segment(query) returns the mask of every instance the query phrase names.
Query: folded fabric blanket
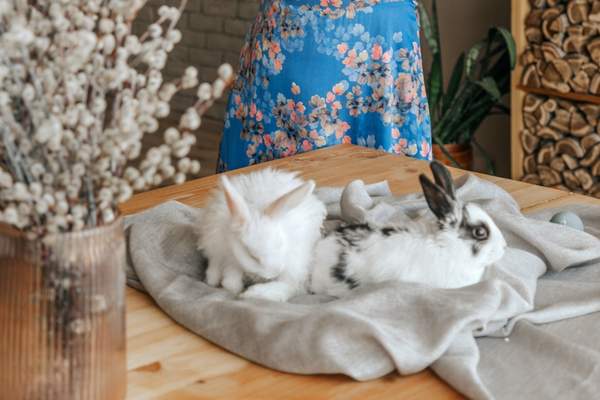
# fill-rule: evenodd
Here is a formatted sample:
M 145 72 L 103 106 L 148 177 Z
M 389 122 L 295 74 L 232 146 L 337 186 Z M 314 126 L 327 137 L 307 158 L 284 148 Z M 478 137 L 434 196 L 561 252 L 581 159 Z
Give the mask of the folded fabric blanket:
M 167 314 L 192 331 L 230 351 L 258 363 L 278 370 L 300 374 L 341 373 L 358 380 L 375 379 L 396 370 L 401 374 L 415 373 L 429 367 L 460 392 L 474 399 L 561 398 L 588 399 L 597 397 L 600 392 L 600 341 L 597 336 L 600 325 L 600 207 L 570 207 L 585 221 L 586 233 L 547 222 L 556 209 L 525 217 L 509 194 L 492 183 L 469 176 L 457 183 L 457 194 L 462 200 L 477 202 L 493 217 L 509 244 L 505 257 L 490 269 L 482 283 L 461 289 L 446 290 L 405 283 L 391 283 L 358 289 L 352 296 L 342 299 L 308 295 L 295 298 L 289 303 L 238 300 L 226 291 L 209 287 L 202 282 L 206 261 L 196 248 L 195 225 L 202 223 L 202 211 L 172 201 L 127 219 L 129 258 L 128 280 L 131 286 L 147 291 Z M 386 184 L 366 186 L 359 181 L 345 189 L 321 189 L 318 194 L 328 205 L 330 219 L 350 222 L 410 218 L 428 210 L 421 195 L 392 197 Z

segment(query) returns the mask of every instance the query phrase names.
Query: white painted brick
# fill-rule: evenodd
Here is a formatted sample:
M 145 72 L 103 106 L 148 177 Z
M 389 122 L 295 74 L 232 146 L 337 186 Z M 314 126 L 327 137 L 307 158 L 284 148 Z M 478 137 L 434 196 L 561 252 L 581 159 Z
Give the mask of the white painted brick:
M 223 56 L 222 52 L 218 50 L 198 49 L 189 49 L 189 60 L 192 65 L 197 66 L 206 66 L 210 67 L 217 68 L 222 64 Z
M 238 5 L 238 0 L 204 0 L 204 5 L 203 10 L 206 15 L 212 15 L 228 17 L 232 18 L 236 16 Z
M 208 16 L 203 13 L 192 12 L 186 15 L 188 21 L 187 25 L 189 30 L 201 32 L 224 32 L 224 23 L 225 21 L 223 17 Z
M 239 0 L 238 11 L 238 16 L 243 19 L 250 20 L 254 20 L 259 9 L 259 5 L 260 1 L 256 0 Z
M 178 79 L 186 67 L 191 65 L 198 68 L 200 81 L 213 81 L 216 77 L 216 70 L 221 63 L 227 62 L 238 68 L 240 50 L 244 42 L 245 36 L 258 11 L 260 0 L 189 0 L 186 8 L 178 26 L 182 33 L 182 40 L 169 56 L 169 61 L 163 73 L 166 80 Z M 134 25 L 136 34 L 144 32 L 149 24 L 156 19 L 158 8 L 162 5 L 179 6 L 181 0 L 149 0 L 146 6 L 141 11 Z M 172 115 L 170 119 L 177 121 L 179 117 L 192 103 L 194 99 L 194 91 L 186 91 L 175 96 L 172 102 Z M 205 116 L 206 120 L 212 121 L 213 126 L 222 126 L 228 94 L 227 92 Z
M 206 34 L 202 32 L 197 32 L 186 30 L 182 30 L 182 38 L 181 45 L 192 48 L 206 48 Z
M 220 34 L 210 34 L 210 33 L 206 35 L 206 48 L 215 50 L 234 51 L 239 51 L 243 45 L 243 41 L 240 37 Z
M 231 35 L 239 37 L 244 37 L 250 25 L 247 21 L 237 19 L 226 19 L 224 25 L 224 32 Z

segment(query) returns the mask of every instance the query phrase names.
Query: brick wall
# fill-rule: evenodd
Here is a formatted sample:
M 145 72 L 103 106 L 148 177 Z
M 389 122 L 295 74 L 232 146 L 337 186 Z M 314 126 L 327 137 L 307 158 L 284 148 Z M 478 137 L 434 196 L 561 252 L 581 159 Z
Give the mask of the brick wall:
M 182 40 L 170 55 L 169 62 L 164 72 L 165 77 L 172 78 L 180 76 L 185 67 L 191 65 L 198 68 L 200 79 L 204 81 L 212 81 L 216 76 L 216 68 L 224 62 L 228 62 L 237 69 L 239 53 L 249 26 L 256 16 L 260 0 L 189 0 L 184 14 L 178 26 L 183 35 Z M 166 1 L 150 0 L 137 18 L 138 28 L 147 26 L 157 15 L 156 11 L 160 5 L 166 4 L 175 6 L 179 4 L 179 0 L 170 0 Z M 174 112 L 180 112 L 186 109 L 192 100 L 193 93 L 186 93 L 177 97 L 172 105 Z M 225 97 L 209 111 L 207 117 L 216 121 L 223 120 L 226 97 Z
M 179 78 L 187 66 L 194 66 L 198 69 L 200 81 L 213 81 L 216 77 L 216 70 L 223 62 L 229 62 L 237 72 L 240 51 L 247 31 L 255 17 L 261 0 L 189 0 L 178 26 L 182 33 L 182 40 L 169 56 L 169 62 L 163 73 L 166 79 Z M 201 130 L 198 134 L 198 145 L 192 156 L 199 159 L 204 165 L 203 170 L 205 175 L 213 171 L 216 157 L 216 148 L 222 131 L 227 95 L 222 98 L 205 116 Z M 179 6 L 180 0 L 150 0 L 137 17 L 134 28 L 138 33 L 156 19 L 158 7 L 162 5 Z M 172 124 L 193 102 L 194 92 L 180 93 L 173 99 L 171 118 L 166 124 Z M 152 136 L 148 138 L 150 142 L 160 139 Z

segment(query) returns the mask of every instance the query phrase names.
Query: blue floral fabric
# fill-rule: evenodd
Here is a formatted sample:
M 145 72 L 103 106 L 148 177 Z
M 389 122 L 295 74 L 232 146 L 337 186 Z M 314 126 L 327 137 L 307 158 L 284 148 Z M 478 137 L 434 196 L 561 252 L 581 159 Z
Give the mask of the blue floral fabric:
M 431 129 L 423 74 L 419 35 L 418 16 L 415 0 L 262 0 L 261 9 L 242 49 L 240 72 L 230 96 L 220 150 L 219 171 L 228 170 L 340 143 L 352 143 L 424 159 L 431 159 Z

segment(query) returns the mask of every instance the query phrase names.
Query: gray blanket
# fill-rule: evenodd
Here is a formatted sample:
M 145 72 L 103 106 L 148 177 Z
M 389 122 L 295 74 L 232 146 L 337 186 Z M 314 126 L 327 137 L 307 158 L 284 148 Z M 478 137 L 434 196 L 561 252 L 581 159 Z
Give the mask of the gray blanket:
M 199 335 L 241 356 L 274 369 L 301 374 L 344 374 L 358 380 L 376 379 L 396 370 L 401 374 L 416 373 L 428 367 L 466 396 L 477 399 L 541 399 L 556 398 L 585 399 L 598 398 L 600 388 L 600 207 L 572 207 L 585 221 L 586 233 L 547 222 L 555 210 L 525 217 L 509 194 L 491 183 L 470 176 L 459 183 L 458 194 L 461 199 L 477 202 L 493 216 L 510 245 L 504 258 L 490 269 L 484 281 L 474 286 L 452 290 L 433 289 L 415 284 L 391 283 L 357 290 L 350 298 L 338 299 L 305 295 L 283 304 L 260 301 L 239 301 L 226 291 L 209 287 L 202 282 L 205 261 L 196 249 L 194 225 L 202 223 L 202 211 L 172 201 L 127 219 L 130 258 L 128 276 L 130 285 L 148 292 L 162 309 L 175 320 Z M 388 195 L 384 184 L 366 188 L 373 197 L 360 200 L 358 218 L 348 203 L 340 211 L 341 189 L 327 189 L 320 192 L 322 199 L 329 203 L 330 217 L 350 219 L 390 217 L 391 210 L 397 218 L 408 218 L 427 208 L 420 194 L 396 198 Z

